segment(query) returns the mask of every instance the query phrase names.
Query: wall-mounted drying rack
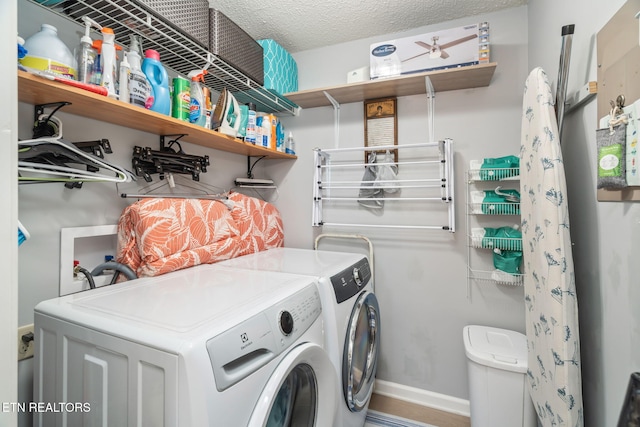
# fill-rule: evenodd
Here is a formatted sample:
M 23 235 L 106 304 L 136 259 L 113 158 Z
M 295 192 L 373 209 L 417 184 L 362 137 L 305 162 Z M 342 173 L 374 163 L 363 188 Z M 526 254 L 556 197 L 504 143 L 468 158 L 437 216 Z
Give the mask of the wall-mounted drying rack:
M 299 107 L 286 98 L 271 92 L 217 56 L 209 52 L 205 46 L 183 32 L 147 5 L 154 2 L 135 0 L 83 0 L 71 2 L 61 2 L 57 0 L 29 0 L 29 1 L 79 25 L 83 25 L 82 16 L 88 16 L 102 25 L 114 29 L 116 43 L 122 46 L 128 46 L 130 33 L 141 37 L 144 49 L 153 49 L 159 52 L 163 65 L 186 77 L 190 71 L 207 67 L 209 72 L 205 77 L 205 85 L 215 91 L 220 92 L 225 88 L 232 92 L 238 101 L 242 103 L 253 102 L 259 111 L 297 115 Z
M 312 226 L 336 226 L 411 229 L 429 229 L 455 232 L 454 170 L 452 140 L 447 139 L 442 141 L 426 143 L 369 147 L 323 149 L 315 148 Z M 398 150 L 404 159 L 397 162 L 362 162 L 361 152 Z M 363 171 L 370 168 L 395 167 L 398 171 L 397 176 L 390 180 L 367 181 L 363 176 Z M 382 195 L 363 196 L 362 189 L 369 190 L 376 187 L 382 189 Z M 431 225 L 425 224 L 426 217 L 435 217 L 439 219 L 444 216 L 442 222 L 447 224 Z M 348 221 L 334 221 L 326 218 L 333 215 L 338 218 L 347 218 Z M 376 210 L 361 206 L 371 204 L 378 204 Z M 440 205 L 445 205 L 446 211 L 441 210 Z

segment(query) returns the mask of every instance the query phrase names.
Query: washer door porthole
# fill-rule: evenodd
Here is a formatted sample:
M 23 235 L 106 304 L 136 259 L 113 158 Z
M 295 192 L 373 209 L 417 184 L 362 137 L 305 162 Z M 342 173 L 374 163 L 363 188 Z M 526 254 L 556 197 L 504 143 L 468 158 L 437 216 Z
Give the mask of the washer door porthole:
M 353 309 L 347 330 L 343 360 L 343 387 L 344 395 L 348 408 L 353 412 L 361 411 L 366 405 L 372 393 L 377 364 L 380 328 L 380 315 L 378 302 L 374 293 L 364 292 L 358 298 Z

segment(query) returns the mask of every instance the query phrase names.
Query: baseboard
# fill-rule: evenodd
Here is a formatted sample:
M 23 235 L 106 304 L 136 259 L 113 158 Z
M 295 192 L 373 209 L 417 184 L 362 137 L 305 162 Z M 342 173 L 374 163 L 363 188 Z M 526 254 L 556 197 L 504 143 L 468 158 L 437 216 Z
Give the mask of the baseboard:
M 379 395 L 435 409 L 442 411 L 467 417 L 470 417 L 470 410 L 469 401 L 450 396 L 424 390 L 387 381 L 376 379 L 374 389 L 374 393 Z

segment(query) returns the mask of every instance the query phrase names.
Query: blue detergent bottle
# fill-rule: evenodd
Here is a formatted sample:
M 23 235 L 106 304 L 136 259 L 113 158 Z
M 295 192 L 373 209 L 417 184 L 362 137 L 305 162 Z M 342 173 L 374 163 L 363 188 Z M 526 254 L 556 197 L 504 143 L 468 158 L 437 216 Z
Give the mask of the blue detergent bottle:
M 151 94 L 147 108 L 162 114 L 171 115 L 171 104 L 168 75 L 165 69 L 160 62 L 160 56 L 158 52 L 152 49 L 145 50 L 145 58 L 142 63 L 142 70 L 146 77 L 151 88 Z

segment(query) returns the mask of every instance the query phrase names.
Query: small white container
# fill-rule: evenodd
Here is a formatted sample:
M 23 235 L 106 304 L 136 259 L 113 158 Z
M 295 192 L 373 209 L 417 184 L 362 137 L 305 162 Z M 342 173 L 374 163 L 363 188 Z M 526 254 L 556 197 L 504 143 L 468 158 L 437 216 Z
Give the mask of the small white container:
M 526 381 L 527 363 L 527 350 L 526 337 L 518 332 L 490 327 L 473 325 L 464 327 L 463 336 L 466 355 L 468 359 L 468 366 L 471 427 L 533 427 L 537 426 L 535 411 L 528 390 Z

